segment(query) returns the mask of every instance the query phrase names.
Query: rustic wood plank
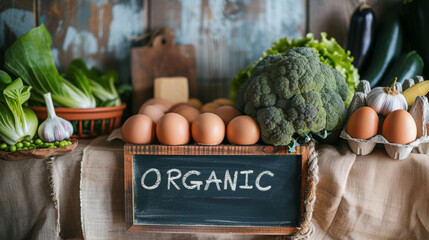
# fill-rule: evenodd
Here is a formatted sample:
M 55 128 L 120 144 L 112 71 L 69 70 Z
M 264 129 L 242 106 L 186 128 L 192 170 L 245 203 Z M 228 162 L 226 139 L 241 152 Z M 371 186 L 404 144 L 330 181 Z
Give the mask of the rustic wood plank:
M 145 14 L 144 1 L 135 0 L 131 1 L 122 0 L 116 1 L 112 0 L 100 1 L 48 0 L 40 2 L 40 23 L 44 23 L 53 36 L 53 41 L 52 50 L 55 61 L 61 72 L 64 71 L 70 62 L 75 58 L 82 58 L 89 67 L 97 67 L 103 70 L 109 70 L 113 69 L 119 71 L 120 82 L 130 82 L 130 49 L 132 44 L 130 38 L 134 36 L 142 35 L 145 25 Z
M 289 153 L 287 146 L 277 146 L 277 147 L 269 145 L 252 145 L 246 146 L 225 144 L 227 145 L 217 145 L 213 146 L 193 144 L 187 145 L 161 145 L 157 144 L 143 145 L 126 144 L 124 148 L 125 154 L 145 154 L 150 155 L 154 154 L 159 155 L 302 155 L 304 160 L 308 158 L 308 147 L 302 146 L 296 146 L 296 152 Z
M 308 32 L 314 33 L 316 39 L 320 39 L 320 32 L 327 32 L 328 37 L 334 37 L 341 46 L 346 47 L 348 30 L 351 16 L 362 0 L 326 0 L 322 1 L 318 0 L 309 0 L 308 7 Z M 368 0 L 367 2 L 375 11 L 377 22 L 382 12 L 392 9 L 396 9 L 400 8 L 401 0 L 393 0 L 389 1 L 381 0 Z
M 141 105 L 148 99 L 154 97 L 154 79 L 160 77 L 185 77 L 188 79 L 189 87 L 189 97 L 197 97 L 198 91 L 197 86 L 195 52 L 195 49 L 193 45 L 174 45 L 174 33 L 170 29 L 169 31 L 159 35 L 155 38 L 152 46 L 148 45 L 141 47 L 136 47 L 131 50 L 131 67 L 132 73 L 133 99 L 133 113 L 137 113 Z
M 132 173 L 132 162 L 133 158 L 132 155 L 137 153 L 137 151 L 141 151 L 141 147 L 133 147 L 133 145 L 127 144 L 124 148 L 124 180 L 125 202 L 125 212 L 133 212 L 133 205 L 134 207 L 132 196 L 133 196 L 132 187 L 132 175 L 126 173 Z M 240 236 L 228 234 L 224 234 L 222 235 L 218 234 L 214 235 L 208 234 L 179 234 L 181 235 L 162 233 L 164 234 L 158 234 L 156 238 L 159 239 L 169 240 L 172 239 L 191 239 L 210 240 L 220 238 L 227 240 L 240 239 L 245 240 L 251 240 L 249 239 L 258 240 L 268 240 L 281 239 L 280 236 L 254 236 L 244 235 Z M 127 228 L 132 227 L 133 221 L 133 215 L 126 214 L 126 222 Z M 142 236 L 141 239 L 146 239 L 146 238 Z M 150 239 L 150 235 L 149 237 L 147 239 Z
M 243 146 L 229 145 L 206 146 L 200 145 L 185 145 L 179 146 L 157 145 L 140 145 L 126 144 L 124 148 L 124 171 L 125 183 L 126 222 L 128 231 L 135 232 L 152 232 L 175 233 L 228 233 L 277 235 L 281 234 L 286 235 L 294 234 L 298 229 L 291 227 L 253 227 L 231 226 L 202 226 L 170 225 L 146 225 L 134 224 L 134 208 L 133 173 L 133 163 L 134 155 L 178 155 L 191 155 L 195 156 L 214 155 L 224 156 L 237 155 L 301 155 L 301 171 L 303 176 L 307 176 L 308 147 L 297 147 L 296 153 L 288 153 L 287 147 L 276 147 L 264 145 Z M 304 196 L 306 184 L 306 178 L 302 177 L 301 182 L 301 212 L 304 213 Z
M 12 45 L 15 40 L 22 35 L 33 28 L 35 25 L 34 19 L 35 19 L 34 11 L 33 0 L 23 0 L 19 1 L 15 0 L 2 0 L 0 3 L 0 52 L 2 53 L 0 56 L 0 66 L 4 65 L 4 53 L 8 47 Z
M 224 1 L 211 0 L 189 1 L 178 1 L 158 0 L 151 1 L 150 28 L 162 27 L 166 26 L 172 28 L 176 35 L 176 44 L 192 44 L 196 47 L 197 59 L 197 73 L 199 88 L 199 97 L 206 102 L 219 97 L 227 97 L 229 90 L 229 82 L 237 73 L 239 68 L 244 68 L 259 58 L 264 50 L 270 47 L 272 42 L 282 37 L 301 37 L 305 31 L 306 22 L 305 13 L 305 0 L 295 1 L 291 0 L 285 1 L 267 1 L 259 0 L 243 1 Z

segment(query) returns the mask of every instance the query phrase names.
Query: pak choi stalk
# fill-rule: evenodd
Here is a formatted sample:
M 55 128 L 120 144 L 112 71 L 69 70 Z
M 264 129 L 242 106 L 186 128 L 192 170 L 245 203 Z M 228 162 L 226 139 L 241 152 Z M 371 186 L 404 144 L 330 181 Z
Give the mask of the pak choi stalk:
M 16 75 L 21 77 L 26 84 L 33 87 L 32 101 L 43 105 L 43 94 L 50 92 L 56 106 L 60 107 L 83 108 L 92 108 L 96 107 L 96 102 L 94 97 L 89 90 L 84 88 L 85 84 L 73 84 L 59 74 L 54 62 L 50 49 L 52 41 L 51 35 L 43 24 L 18 38 L 14 43 L 5 53 L 5 66 L 7 70 Z
M 104 107 L 117 106 L 121 106 L 121 101 L 119 93 L 116 89 L 115 84 L 118 80 L 118 74 L 114 71 L 108 71 L 107 73 L 103 74 L 99 71 L 93 68 L 92 69 L 88 69 L 84 62 L 80 59 L 75 59 L 69 64 L 66 74 L 67 78 L 71 80 L 84 79 L 86 80 L 88 85 L 86 85 L 90 92 L 92 93 L 96 100 L 97 106 Z
M 3 93 L 0 99 L 0 139 L 10 145 L 14 145 L 26 138 L 33 138 L 37 130 L 38 122 L 37 116 L 32 110 L 22 107 L 22 104 L 30 98 L 30 93 L 31 87 L 27 86 L 24 86 L 22 80 L 19 78 L 11 82 L 11 80 L 7 73 L 0 71 L 0 76 L 1 88 L 3 88 Z

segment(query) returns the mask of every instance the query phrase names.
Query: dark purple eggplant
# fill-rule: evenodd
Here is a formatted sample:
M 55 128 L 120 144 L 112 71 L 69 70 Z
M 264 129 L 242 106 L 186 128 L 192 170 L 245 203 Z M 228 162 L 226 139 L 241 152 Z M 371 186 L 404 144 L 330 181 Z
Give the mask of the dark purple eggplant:
M 364 66 L 370 52 L 371 47 L 374 41 L 375 19 L 375 14 L 373 10 L 366 2 L 362 2 L 359 6 L 354 12 L 351 18 L 349 31 L 348 38 L 347 49 L 350 50 L 351 54 L 354 58 L 353 64 L 357 68 L 360 73 Z

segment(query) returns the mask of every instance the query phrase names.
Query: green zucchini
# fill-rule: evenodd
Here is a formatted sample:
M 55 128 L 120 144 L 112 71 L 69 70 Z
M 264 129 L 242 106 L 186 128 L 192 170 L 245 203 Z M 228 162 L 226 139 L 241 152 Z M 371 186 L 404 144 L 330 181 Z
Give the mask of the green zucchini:
M 417 75 L 421 75 L 423 70 L 424 64 L 422 59 L 419 54 L 415 51 L 411 51 L 411 52 L 404 54 L 398 59 L 393 62 L 389 67 L 378 86 L 390 86 L 393 82 L 396 76 L 398 78 L 397 82 L 403 83 L 404 80 L 408 78 L 412 78 Z
M 376 32 L 375 40 L 375 44 L 373 49 L 372 56 L 368 64 L 366 71 L 362 75 L 361 79 L 369 80 L 371 87 L 376 86 L 382 78 L 392 60 L 396 58 L 401 54 L 403 42 L 403 28 L 400 21 L 399 15 L 397 13 L 389 12 L 379 19 L 381 20 Z

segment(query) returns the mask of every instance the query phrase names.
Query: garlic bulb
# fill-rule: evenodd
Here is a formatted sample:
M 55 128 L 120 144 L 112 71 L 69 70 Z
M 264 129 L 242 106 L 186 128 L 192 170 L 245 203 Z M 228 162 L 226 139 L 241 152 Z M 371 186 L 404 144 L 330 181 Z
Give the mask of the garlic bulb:
M 395 85 L 397 78 L 395 80 L 391 87 L 377 87 L 373 89 L 368 93 L 366 98 L 366 102 L 368 106 L 373 108 L 377 113 L 387 116 L 391 112 L 395 110 L 400 109 L 407 110 L 408 108 L 407 102 L 405 98 L 401 93 L 396 90 Z
M 50 142 L 61 141 L 70 137 L 73 133 L 73 128 L 72 124 L 68 121 L 60 117 L 56 116 L 54 106 L 52 100 L 51 95 L 49 92 L 43 95 L 46 103 L 47 110 L 48 116 L 46 120 L 39 126 L 38 130 L 38 134 L 41 139 L 46 142 Z

